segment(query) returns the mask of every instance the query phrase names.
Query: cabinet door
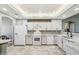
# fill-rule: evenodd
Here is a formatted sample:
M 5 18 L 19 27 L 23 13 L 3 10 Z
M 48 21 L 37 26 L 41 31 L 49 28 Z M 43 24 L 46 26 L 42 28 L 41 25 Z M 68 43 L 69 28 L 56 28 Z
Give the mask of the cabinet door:
M 26 44 L 32 44 L 33 38 L 32 36 L 34 35 L 26 35 Z
M 61 49 L 63 45 L 62 41 L 63 39 L 63 37 L 61 36 L 56 36 L 56 43 Z
M 42 44 L 47 44 L 47 36 L 46 35 L 42 35 L 41 39 L 42 37 Z
M 33 24 L 28 23 L 28 30 L 32 30 L 33 26 Z
M 56 30 L 56 24 L 57 26 L 56 21 L 57 20 L 52 20 L 51 28 L 52 30 Z
M 55 36 L 55 44 L 58 44 L 58 36 Z
M 52 36 L 48 36 L 47 39 L 47 44 L 54 44 L 54 37 Z
M 56 20 L 56 29 L 58 30 L 62 30 L 62 20 Z

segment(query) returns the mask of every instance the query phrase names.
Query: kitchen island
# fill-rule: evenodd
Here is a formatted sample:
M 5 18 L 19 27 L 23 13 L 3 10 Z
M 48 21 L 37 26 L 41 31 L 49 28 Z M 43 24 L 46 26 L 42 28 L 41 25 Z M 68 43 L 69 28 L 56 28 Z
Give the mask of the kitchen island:
M 4 40 L 0 39 L 0 55 L 6 55 L 7 53 L 7 46 L 8 42 L 12 41 L 10 40 Z

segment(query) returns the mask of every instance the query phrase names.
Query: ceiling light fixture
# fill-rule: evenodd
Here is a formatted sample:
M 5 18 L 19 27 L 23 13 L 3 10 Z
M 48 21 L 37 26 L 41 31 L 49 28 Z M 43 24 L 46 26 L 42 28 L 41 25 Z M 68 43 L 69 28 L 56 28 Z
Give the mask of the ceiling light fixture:
M 6 8 L 2 8 L 3 11 L 7 11 L 7 9 Z

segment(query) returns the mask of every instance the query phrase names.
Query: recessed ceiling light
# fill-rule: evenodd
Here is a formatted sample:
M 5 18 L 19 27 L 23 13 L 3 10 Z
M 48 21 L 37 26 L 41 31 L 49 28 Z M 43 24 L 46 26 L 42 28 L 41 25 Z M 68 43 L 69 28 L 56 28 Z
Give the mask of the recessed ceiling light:
M 75 8 L 75 10 L 79 10 L 79 8 Z
M 7 11 L 7 9 L 6 8 L 2 8 L 3 11 Z

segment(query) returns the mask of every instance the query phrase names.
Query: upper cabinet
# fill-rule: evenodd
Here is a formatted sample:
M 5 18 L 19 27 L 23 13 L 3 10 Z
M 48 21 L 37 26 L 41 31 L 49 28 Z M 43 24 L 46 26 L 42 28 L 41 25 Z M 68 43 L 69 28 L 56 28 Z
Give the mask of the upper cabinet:
M 28 22 L 28 30 L 37 30 L 35 29 L 42 30 L 62 30 L 62 20 L 53 20 L 50 22 Z
M 57 20 L 52 20 L 51 22 L 51 26 L 52 30 L 56 30 L 57 22 Z
M 56 20 L 56 29 L 58 30 L 62 30 L 62 20 Z
M 47 30 L 47 24 L 49 23 L 45 22 L 47 23 L 43 22 L 45 23 L 41 22 L 28 22 L 28 30 L 37 30 L 35 29 L 43 30 Z
M 62 20 L 52 20 L 50 26 L 49 24 L 48 29 L 53 30 L 62 30 Z

